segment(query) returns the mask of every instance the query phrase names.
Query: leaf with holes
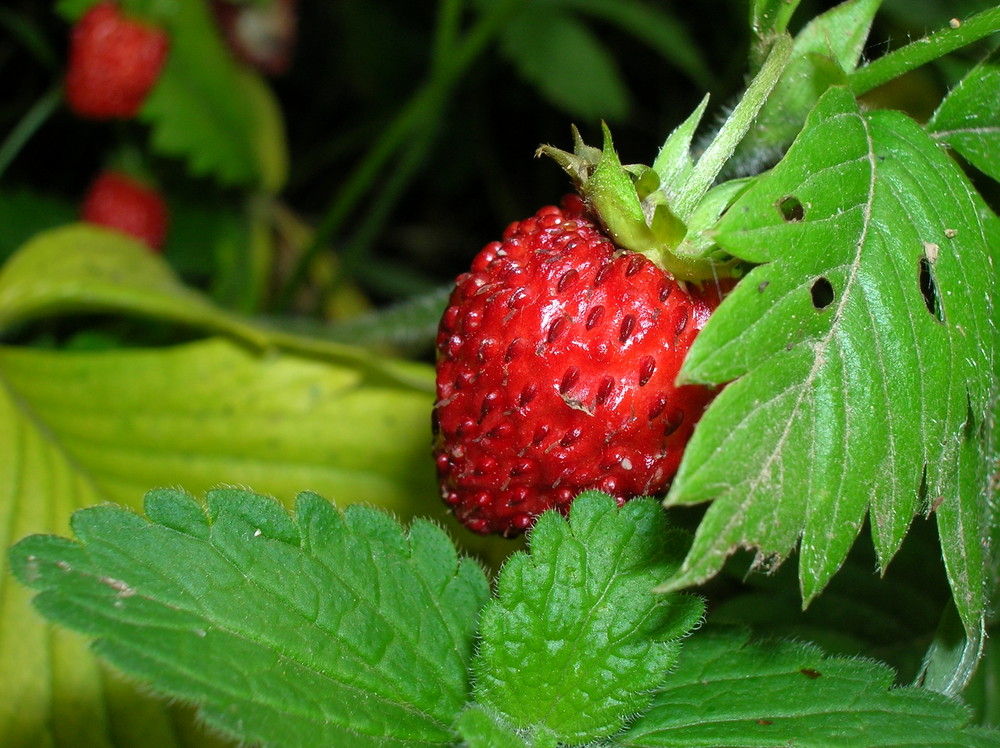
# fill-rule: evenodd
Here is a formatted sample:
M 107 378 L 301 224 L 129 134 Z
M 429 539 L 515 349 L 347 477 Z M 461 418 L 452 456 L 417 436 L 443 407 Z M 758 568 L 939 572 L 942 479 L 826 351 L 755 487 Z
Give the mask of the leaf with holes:
M 756 567 L 783 559 L 800 542 L 800 585 L 806 602 L 819 593 L 841 564 L 868 513 L 880 567 L 889 563 L 916 512 L 937 509 L 942 500 L 971 523 L 959 528 L 938 516 L 942 539 L 963 571 L 949 565 L 950 582 L 967 630 L 977 629 L 982 613 L 983 568 L 977 548 L 985 536 L 980 490 L 968 490 L 958 471 L 972 449 L 981 464 L 987 458 L 979 433 L 995 383 L 997 333 L 992 320 L 997 278 L 989 252 L 997 221 L 962 173 L 916 123 L 896 111 L 862 114 L 849 91 L 835 87 L 820 100 L 786 158 L 735 203 L 718 225 L 718 244 L 755 266 L 713 316 L 689 354 L 681 376 L 689 382 L 729 383 L 707 412 L 688 449 L 666 503 L 678 505 L 712 501 L 681 570 L 664 586 L 670 590 L 708 579 L 737 547 L 757 549 Z

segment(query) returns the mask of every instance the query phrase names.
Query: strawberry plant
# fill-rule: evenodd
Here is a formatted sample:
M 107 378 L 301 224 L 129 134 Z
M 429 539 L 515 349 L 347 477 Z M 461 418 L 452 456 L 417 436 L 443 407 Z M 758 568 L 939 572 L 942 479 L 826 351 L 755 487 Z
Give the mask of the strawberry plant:
M 61 0 L 44 12 L 27 2 L 0 13 L 12 39 L 0 59 L 22 71 L 0 150 L 0 538 L 0 744 L 7 746 L 439 745 L 496 746 L 988 746 L 1000 743 L 997 647 L 1000 334 L 997 330 L 1000 151 L 1000 7 L 979 3 L 736 1 L 708 20 L 700 7 L 670 10 L 645 0 L 441 0 L 432 20 L 408 3 L 298 4 L 284 0 Z M 124 108 L 78 104 L 114 92 L 77 68 L 95 18 L 152 36 L 158 54 Z M 120 182 L 110 203 L 86 193 L 96 172 L 147 174 L 157 186 L 155 224 L 125 225 Z M 735 39 L 746 54 L 728 71 Z

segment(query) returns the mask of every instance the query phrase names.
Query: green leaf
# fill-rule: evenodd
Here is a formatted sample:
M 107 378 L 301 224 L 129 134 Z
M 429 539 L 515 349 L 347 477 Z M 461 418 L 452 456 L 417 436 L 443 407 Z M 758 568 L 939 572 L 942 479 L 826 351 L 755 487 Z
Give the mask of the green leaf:
M 404 386 L 432 391 L 433 385 L 428 368 L 380 358 L 360 348 L 320 337 L 302 336 L 264 325 L 215 306 L 208 298 L 183 283 L 162 258 L 125 234 L 89 224 L 73 224 L 38 234 L 0 268 L 0 334 L 26 322 L 49 316 L 99 312 L 149 317 L 235 337 L 255 349 L 279 348 L 357 366 L 363 366 L 382 376 L 395 379 Z
M 950 93 L 943 101 L 927 125 L 927 129 L 935 140 L 945 143 L 958 152 L 975 167 L 995 180 L 1000 181 L 1000 95 L 1000 64 L 995 53 L 991 58 L 976 66 Z
M 735 559 L 723 571 L 721 582 L 733 591 L 713 604 L 711 622 L 750 627 L 755 636 L 813 642 L 831 654 L 878 659 L 896 669 L 898 684 L 918 683 L 923 660 L 945 608 L 951 607 L 951 595 L 940 552 L 936 528 L 931 520 L 918 519 L 893 562 L 882 576 L 871 573 L 877 561 L 865 526 L 861 541 L 854 544 L 844 564 L 821 594 L 803 609 L 796 570 L 788 564 L 769 574 L 745 574 L 745 567 Z
M 584 24 L 573 16 L 547 7 L 530 4 L 503 26 L 500 48 L 525 79 L 537 87 L 548 100 L 574 117 L 586 120 L 604 119 L 619 120 L 626 116 L 630 105 L 630 97 L 613 58 L 605 47 Z
M 313 493 L 299 494 L 292 518 L 274 501 L 240 489 L 209 492 L 207 513 L 190 497 L 175 490 L 149 493 L 146 500 L 147 519 L 111 505 L 76 512 L 72 524 L 77 542 L 49 536 L 31 536 L 10 550 L 11 564 L 17 578 L 39 592 L 34 604 L 46 617 L 94 638 L 94 650 L 123 671 L 172 696 L 198 703 L 202 717 L 211 725 L 243 740 L 293 746 L 377 745 L 404 740 L 409 746 L 453 743 L 452 723 L 465 706 L 476 621 L 489 589 L 481 569 L 471 560 L 458 558 L 446 534 L 428 521 L 417 521 L 406 533 L 387 514 L 356 506 L 341 512 Z
M 656 597 L 650 590 L 656 581 L 674 569 L 688 539 L 682 532 L 667 530 L 663 511 L 650 499 L 633 500 L 619 509 L 609 496 L 587 491 L 573 502 L 568 521 L 553 511 L 543 515 L 530 535 L 530 554 L 517 553 L 508 560 L 499 577 L 497 598 L 489 602 L 482 612 L 479 650 L 473 665 L 477 702 L 503 715 L 511 725 L 533 732 L 550 733 L 561 742 L 577 743 L 612 735 L 622 727 L 627 717 L 641 711 L 650 702 L 651 692 L 676 660 L 680 639 L 698 622 L 704 607 L 699 599 L 687 596 Z
M 556 5 L 585 13 L 615 26 L 646 44 L 669 62 L 685 73 L 702 89 L 715 89 L 717 84 L 715 77 L 701 49 L 691 36 L 690 32 L 669 10 L 650 3 L 636 0 L 617 0 L 611 3 L 604 0 L 554 0 Z
M 236 316 L 215 307 L 203 296 L 181 282 L 163 259 L 135 240 L 117 231 L 93 225 L 80 223 L 59 227 L 36 235 L 0 268 L 0 330 L 40 317 L 66 313 L 127 311 L 132 314 L 159 318 L 238 336 L 258 347 L 266 345 L 264 336 Z
M 662 684 L 649 711 L 637 719 L 619 741 L 622 746 L 689 748 L 726 745 L 755 746 L 795 745 L 804 748 L 852 748 L 859 745 L 888 748 L 943 746 L 950 748 L 995 746 L 1000 736 L 994 731 L 969 727 L 969 713 L 959 703 L 929 691 L 913 688 L 891 688 L 892 670 L 873 661 L 826 657 L 813 645 L 779 641 L 750 642 L 745 632 L 704 630 L 686 642 L 679 663 Z
M 976 715 L 976 723 L 983 725 L 1000 725 L 1000 691 L 996 688 L 1000 680 L 1000 648 L 997 643 L 997 629 L 993 628 L 986 642 L 984 655 L 973 679 L 962 695 L 963 700 L 972 707 Z
M 478 705 L 474 705 L 461 714 L 456 724 L 456 728 L 462 737 L 464 745 L 470 748 L 525 748 L 526 743 L 524 737 L 508 724 L 498 715 Z
M 152 127 L 151 144 L 162 154 L 186 158 L 191 174 L 212 176 L 224 183 L 258 188 L 273 194 L 281 190 L 287 175 L 287 156 L 282 115 L 273 95 L 257 74 L 236 62 L 226 48 L 207 4 L 198 0 L 183 0 L 166 5 L 155 0 L 134 0 L 133 5 L 141 5 L 156 14 L 171 36 L 171 50 L 160 77 L 141 109 L 139 117 Z
M 73 510 L 108 500 L 128 505 L 151 486 L 186 485 L 199 492 L 223 484 L 239 485 L 252 481 L 262 490 L 287 500 L 307 486 L 320 490 L 344 503 L 360 501 L 388 506 L 405 515 L 416 514 L 436 493 L 432 462 L 426 457 L 432 394 L 403 387 L 371 371 L 275 352 L 258 354 L 226 340 L 209 340 L 176 348 L 77 354 L 0 348 L 0 537 L 3 547 L 30 532 L 65 532 Z M 149 699 L 132 688 L 115 688 L 77 638 L 51 630 L 33 611 L 0 562 L 0 745 L 104 746 L 113 727 L 93 716 L 108 714 L 116 728 L 136 721 Z M 154 736 L 174 734 L 168 715 L 148 717 L 150 733 L 125 745 L 176 745 Z
M 690 443 L 667 502 L 674 505 L 712 500 L 681 571 L 666 587 L 677 588 L 709 578 L 736 547 L 758 548 L 758 566 L 786 556 L 801 538 L 800 582 L 806 602 L 818 594 L 840 565 L 868 512 L 880 566 L 888 564 L 914 516 L 939 496 L 972 521 L 981 493 L 962 490 L 957 461 L 977 423 L 982 423 L 994 385 L 997 337 L 993 323 L 996 280 L 987 239 L 996 220 L 960 171 L 913 121 L 894 111 L 862 115 L 850 93 L 838 87 L 823 97 L 787 157 L 734 204 L 719 224 L 718 243 L 733 255 L 757 264 L 715 314 L 692 348 L 681 375 L 688 382 L 720 383 L 736 379 L 714 401 Z M 966 626 L 975 630 L 983 612 L 975 589 L 982 585 L 984 569 L 974 563 L 950 580 Z M 942 543 L 973 560 L 987 528 L 941 524 Z

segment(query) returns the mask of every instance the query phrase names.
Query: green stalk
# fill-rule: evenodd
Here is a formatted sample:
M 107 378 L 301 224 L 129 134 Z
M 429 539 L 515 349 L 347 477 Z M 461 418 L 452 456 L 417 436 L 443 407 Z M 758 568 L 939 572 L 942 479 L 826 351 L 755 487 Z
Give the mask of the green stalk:
M 955 50 L 996 33 L 1000 32 L 1000 6 L 980 12 L 955 26 L 951 25 L 931 35 L 917 40 L 855 70 L 849 77 L 849 84 L 855 95 L 862 95 L 881 85 Z
M 453 52 L 459 29 L 463 4 L 463 0 L 440 0 L 439 7 L 433 42 L 432 69 L 440 68 L 447 63 Z
M 335 197 L 326 213 L 318 225 L 313 239 L 303 252 L 276 297 L 275 309 L 287 310 L 296 290 L 306 277 L 310 265 L 316 256 L 342 228 L 347 220 L 362 201 L 372 191 L 384 169 L 402 148 L 408 148 L 414 132 L 424 124 L 435 119 L 446 101 L 451 90 L 471 64 L 496 35 L 508 17 L 524 0 L 502 0 L 491 5 L 458 44 L 448 40 L 453 31 L 449 29 L 457 20 L 458 4 L 446 0 L 448 6 L 441 11 L 433 61 L 428 78 L 399 112 L 348 178 Z
M 0 146 L 0 177 L 30 139 L 49 117 L 62 101 L 63 93 L 61 83 L 44 94 L 25 114 Z
M 786 33 L 776 38 L 769 54 L 760 70 L 747 89 L 744 95 L 698 161 L 688 179 L 671 205 L 674 214 L 684 221 L 688 219 L 750 128 L 785 68 L 792 48 L 792 38 Z
M 432 128 L 424 127 L 412 133 L 406 148 L 400 154 L 366 207 L 366 211 L 351 239 L 342 250 L 340 269 L 349 275 L 355 272 L 358 267 L 364 264 L 364 258 L 398 201 L 402 196 L 413 177 L 417 174 L 434 140 L 434 132 Z

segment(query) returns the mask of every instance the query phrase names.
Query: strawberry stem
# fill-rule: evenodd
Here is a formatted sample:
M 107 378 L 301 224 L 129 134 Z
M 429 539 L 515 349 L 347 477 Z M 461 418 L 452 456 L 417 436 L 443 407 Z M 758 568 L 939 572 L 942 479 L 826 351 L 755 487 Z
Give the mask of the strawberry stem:
M 675 214 L 682 220 L 688 219 L 750 128 L 780 77 L 788 61 L 792 46 L 792 39 L 787 33 L 776 38 L 767 59 L 739 102 L 696 164 L 686 182 L 678 192 L 671 206 Z

